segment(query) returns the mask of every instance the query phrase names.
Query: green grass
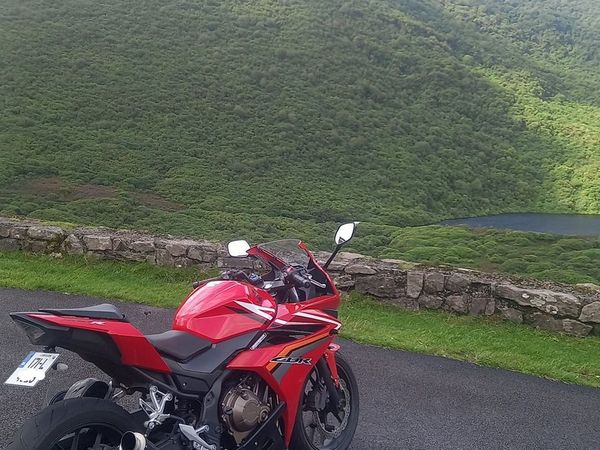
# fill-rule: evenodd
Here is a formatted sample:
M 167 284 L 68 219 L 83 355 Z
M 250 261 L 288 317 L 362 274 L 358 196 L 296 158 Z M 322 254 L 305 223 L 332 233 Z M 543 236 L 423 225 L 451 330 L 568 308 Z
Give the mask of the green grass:
M 88 295 L 142 303 L 166 307 L 176 307 L 190 290 L 193 281 L 208 276 L 190 268 L 170 268 L 153 266 L 145 263 L 136 263 L 112 261 L 103 261 L 92 258 L 69 256 L 58 259 L 50 256 L 8 252 L 4 253 L 0 252 L 0 285 L 29 290 L 46 290 Z
M 580 339 L 541 331 L 492 319 L 453 316 L 439 312 L 410 312 L 355 294 L 345 297 L 341 312 L 343 323 L 342 336 L 363 343 L 437 355 L 464 360 L 487 366 L 509 369 L 568 382 L 600 387 L 600 338 L 593 337 Z M 6 252 L 0 254 L 0 286 L 33 290 L 40 289 L 82 294 L 175 308 L 190 290 L 192 281 L 206 275 L 192 269 L 161 268 L 142 263 L 137 264 L 70 257 L 58 259 L 48 256 Z
M 405 311 L 393 305 L 388 305 L 363 296 L 353 294 L 344 301 L 342 336 L 363 343 L 436 355 L 473 362 L 481 365 L 507 369 L 559 380 L 566 382 L 600 387 L 600 338 L 594 337 L 583 339 L 547 332 L 491 318 L 456 316 L 434 311 Z

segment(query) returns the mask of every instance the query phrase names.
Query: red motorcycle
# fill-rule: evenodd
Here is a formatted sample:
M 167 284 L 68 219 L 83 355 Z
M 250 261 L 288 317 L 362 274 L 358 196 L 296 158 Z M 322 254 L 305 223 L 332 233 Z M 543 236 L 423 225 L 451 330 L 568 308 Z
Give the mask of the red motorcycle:
M 230 269 L 217 278 L 196 283 L 195 288 L 178 309 L 171 330 L 155 335 L 143 335 L 116 307 L 107 304 L 77 309 L 47 309 L 32 313 L 14 313 L 10 316 L 26 333 L 32 344 L 44 346 L 43 352 L 31 352 L 6 383 L 34 387 L 50 368 L 60 368 L 56 348 L 68 349 L 94 364 L 111 378 L 110 383 L 91 378 L 76 382 L 68 391 L 57 394 L 46 408 L 27 421 L 8 448 L 12 450 L 135 450 L 150 449 L 173 450 L 343 450 L 349 447 L 357 426 L 359 410 L 358 387 L 350 366 L 340 354 L 334 340 L 341 326 L 337 317 L 340 295 L 326 269 L 343 245 L 352 238 L 357 223 L 341 225 L 335 236 L 336 247 L 328 261 L 321 266 L 300 240 L 282 240 L 250 247 L 246 241 L 232 241 L 228 247 L 230 255 L 257 258 L 265 269 L 263 276 Z M 116 403 L 120 398 L 134 394 L 139 408 L 130 413 Z

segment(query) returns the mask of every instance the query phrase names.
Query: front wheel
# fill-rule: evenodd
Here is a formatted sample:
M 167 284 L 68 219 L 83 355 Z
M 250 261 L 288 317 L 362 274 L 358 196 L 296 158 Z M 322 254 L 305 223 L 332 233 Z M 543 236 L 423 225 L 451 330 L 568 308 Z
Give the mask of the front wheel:
M 349 448 L 358 424 L 359 414 L 359 401 L 358 386 L 350 365 L 338 352 L 335 357 L 340 381 L 340 387 L 339 391 L 340 401 L 339 413 L 335 414 L 332 409 L 323 376 L 316 367 L 306 381 L 292 438 L 291 450 L 345 450 Z
M 109 400 L 90 398 L 77 398 L 56 402 L 41 411 L 35 416 L 26 421 L 6 450 L 101 450 L 118 448 L 122 435 L 128 431 L 139 431 L 140 425 L 135 422 L 130 414 L 122 408 Z

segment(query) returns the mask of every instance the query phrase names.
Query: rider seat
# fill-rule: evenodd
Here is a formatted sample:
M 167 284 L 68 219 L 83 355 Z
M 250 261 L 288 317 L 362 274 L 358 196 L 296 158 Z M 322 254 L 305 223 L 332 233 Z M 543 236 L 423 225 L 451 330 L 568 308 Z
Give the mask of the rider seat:
M 212 344 L 211 342 L 189 333 L 182 331 L 174 330 L 170 330 L 163 333 L 151 335 L 145 335 L 148 340 L 159 352 L 165 356 L 180 362 L 186 361 L 210 348 Z
M 110 320 L 127 321 L 124 313 L 120 312 L 113 304 L 102 304 L 93 306 L 80 308 L 66 309 L 41 309 L 40 311 L 56 315 L 63 316 L 85 317 L 86 318 Z

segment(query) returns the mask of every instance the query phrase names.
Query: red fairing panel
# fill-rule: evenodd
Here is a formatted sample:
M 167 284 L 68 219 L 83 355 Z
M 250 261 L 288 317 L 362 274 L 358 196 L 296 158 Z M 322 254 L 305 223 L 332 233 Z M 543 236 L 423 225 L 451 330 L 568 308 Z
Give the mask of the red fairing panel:
M 333 345 L 330 350 L 335 334 L 341 327 L 341 323 L 334 317 L 326 313 L 322 309 L 337 309 L 340 301 L 339 295 L 331 295 L 317 298 L 313 300 L 304 302 L 278 305 L 276 318 L 268 327 L 267 331 L 282 329 L 303 329 L 307 326 L 320 326 L 318 330 L 308 337 L 285 344 L 271 346 L 245 351 L 237 357 L 227 366 L 231 369 L 247 370 L 256 372 L 271 386 L 287 406 L 284 416 L 286 444 L 289 446 L 305 381 L 320 358 L 324 356 L 330 368 L 335 365 L 335 352 L 340 346 Z M 284 357 L 301 358 L 301 363 L 280 362 L 275 359 Z M 332 373 L 336 385 L 338 382 L 337 367 Z M 292 358 L 290 361 L 299 362 Z
M 131 324 L 127 322 L 64 316 L 56 316 L 44 314 L 29 314 L 31 317 L 65 327 L 81 329 L 93 331 L 108 334 L 116 344 L 121 354 L 121 360 L 124 365 L 128 365 L 163 373 L 171 373 L 170 369 L 161 357 L 157 351 L 141 332 Z
M 289 446 L 305 381 L 316 364 L 326 351 L 333 338 L 328 331 L 286 344 L 275 345 L 253 350 L 248 350 L 240 354 L 227 365 L 229 369 L 255 372 L 268 383 L 286 405 L 286 409 L 283 416 L 285 428 L 285 443 Z M 303 358 L 304 363 L 297 364 L 280 363 L 272 360 L 286 356 Z
M 292 326 L 312 325 L 333 326 L 333 329 L 337 331 L 341 328 L 341 323 L 334 317 L 322 311 L 327 309 L 336 310 L 339 306 L 339 297 L 335 296 L 324 296 L 314 300 L 298 303 L 282 304 L 278 306 L 276 318 L 268 329 L 276 329 L 281 327 Z
M 274 318 L 276 305 L 276 301 L 265 291 L 241 282 L 225 280 L 221 281 L 211 281 L 197 288 L 190 295 L 179 308 L 174 318 L 173 329 L 188 332 L 209 340 L 214 343 L 230 339 L 239 335 L 266 328 Z

